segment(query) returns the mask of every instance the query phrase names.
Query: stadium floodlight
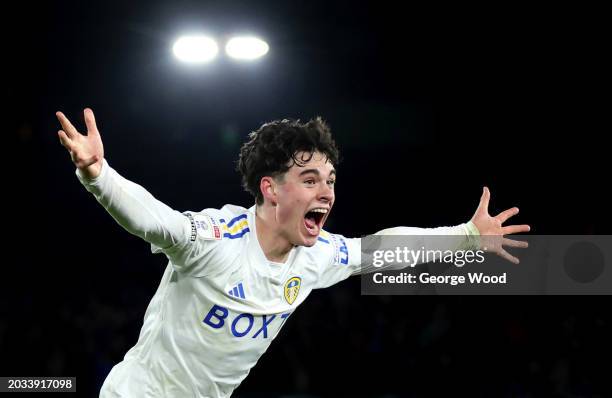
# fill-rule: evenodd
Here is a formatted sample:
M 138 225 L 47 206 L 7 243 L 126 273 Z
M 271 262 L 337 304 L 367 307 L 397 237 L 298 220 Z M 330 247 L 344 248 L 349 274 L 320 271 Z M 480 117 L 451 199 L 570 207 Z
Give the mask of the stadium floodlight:
M 208 62 L 215 58 L 218 53 L 218 45 L 212 38 L 204 36 L 183 36 L 176 41 L 173 47 L 173 53 L 181 61 L 189 63 L 203 63 Z
M 268 44 L 264 41 L 255 37 L 234 37 L 227 42 L 225 49 L 227 55 L 235 59 L 244 60 L 251 60 L 259 58 L 263 56 L 268 52 L 269 48 Z

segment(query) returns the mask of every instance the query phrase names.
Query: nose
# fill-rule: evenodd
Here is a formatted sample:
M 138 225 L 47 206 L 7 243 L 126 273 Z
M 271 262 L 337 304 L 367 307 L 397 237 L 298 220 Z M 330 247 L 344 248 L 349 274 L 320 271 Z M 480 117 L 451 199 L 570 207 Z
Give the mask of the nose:
M 330 203 L 333 201 L 334 197 L 334 191 L 332 187 L 326 183 L 323 183 L 321 189 L 320 187 L 319 192 L 318 199 L 322 202 L 326 203 Z

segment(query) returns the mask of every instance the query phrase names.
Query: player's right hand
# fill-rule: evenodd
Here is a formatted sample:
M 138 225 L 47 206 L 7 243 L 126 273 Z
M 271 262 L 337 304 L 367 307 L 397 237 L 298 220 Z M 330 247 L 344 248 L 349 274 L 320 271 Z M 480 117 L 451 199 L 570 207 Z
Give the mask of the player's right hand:
M 74 164 L 80 169 L 85 178 L 94 179 L 100 174 L 102 166 L 102 161 L 104 157 L 104 153 L 102 141 L 96 125 L 94 114 L 91 109 L 87 108 L 84 111 L 84 116 L 87 128 L 87 135 L 80 134 L 62 112 L 55 112 L 63 130 L 58 130 L 58 135 L 61 143 L 68 151 Z

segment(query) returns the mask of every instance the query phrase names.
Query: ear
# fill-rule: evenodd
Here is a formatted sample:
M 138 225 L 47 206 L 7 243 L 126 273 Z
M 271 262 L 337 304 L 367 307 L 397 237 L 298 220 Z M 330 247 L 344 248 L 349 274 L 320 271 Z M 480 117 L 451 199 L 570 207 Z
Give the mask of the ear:
M 271 206 L 276 206 L 277 202 L 277 192 L 276 194 L 277 185 L 276 181 L 272 177 L 268 176 L 263 176 L 260 182 L 260 189 L 264 198 L 264 201 L 268 201 L 273 205 Z

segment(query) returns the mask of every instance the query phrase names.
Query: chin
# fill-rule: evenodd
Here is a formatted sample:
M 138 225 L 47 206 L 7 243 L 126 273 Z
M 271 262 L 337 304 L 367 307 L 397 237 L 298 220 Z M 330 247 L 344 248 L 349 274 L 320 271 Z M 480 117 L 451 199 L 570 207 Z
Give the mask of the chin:
M 309 239 L 304 242 L 303 246 L 307 247 L 311 247 L 315 245 L 317 241 L 317 240 L 316 236 L 314 239 Z
M 319 236 L 300 236 L 299 243 L 295 244 L 299 246 L 311 247 L 315 245 L 317 241 L 318 237 Z

